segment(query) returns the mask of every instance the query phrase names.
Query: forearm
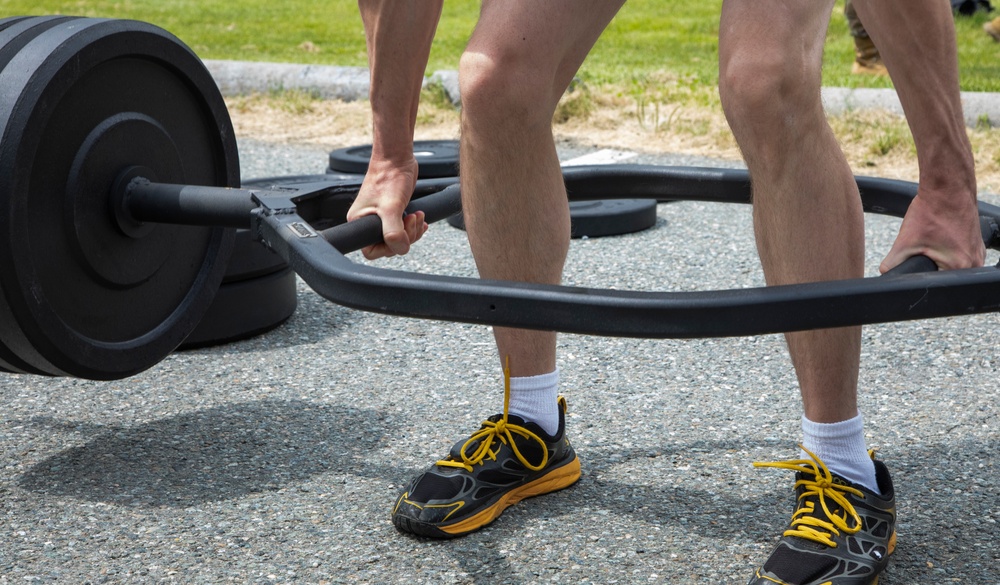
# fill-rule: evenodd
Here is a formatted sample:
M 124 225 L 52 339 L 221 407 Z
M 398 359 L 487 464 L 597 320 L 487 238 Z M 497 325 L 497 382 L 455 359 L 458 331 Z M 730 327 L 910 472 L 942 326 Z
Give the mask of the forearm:
M 974 161 L 966 131 L 960 96 L 956 40 L 950 3 L 946 0 L 855 0 L 854 4 L 863 24 L 876 44 L 894 82 L 916 144 L 921 185 L 927 189 L 927 194 L 960 192 L 974 200 L 976 193 Z
M 370 99 L 373 115 L 373 159 L 400 161 L 412 158 L 412 143 L 420 92 L 432 42 L 444 0 L 358 0 L 365 29 L 371 79 L 370 86 Z
M 981 266 L 985 259 L 985 251 L 979 230 L 975 165 L 965 125 L 960 96 L 956 40 L 950 4 L 947 0 L 855 0 L 854 4 L 863 24 L 878 48 L 894 82 L 917 147 L 920 181 L 916 197 L 910 205 L 893 246 L 880 268 L 884 272 L 911 256 L 919 254 L 930 257 L 942 270 Z

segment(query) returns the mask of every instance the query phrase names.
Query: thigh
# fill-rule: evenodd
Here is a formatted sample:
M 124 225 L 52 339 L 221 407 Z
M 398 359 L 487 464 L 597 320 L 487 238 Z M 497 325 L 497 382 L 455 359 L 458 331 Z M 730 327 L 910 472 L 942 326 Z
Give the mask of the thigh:
M 572 78 L 603 31 L 623 4 L 625 0 L 483 0 L 479 22 L 467 47 L 468 52 L 481 54 L 498 63 L 519 63 L 540 73 L 551 74 L 557 85 L 568 85 Z

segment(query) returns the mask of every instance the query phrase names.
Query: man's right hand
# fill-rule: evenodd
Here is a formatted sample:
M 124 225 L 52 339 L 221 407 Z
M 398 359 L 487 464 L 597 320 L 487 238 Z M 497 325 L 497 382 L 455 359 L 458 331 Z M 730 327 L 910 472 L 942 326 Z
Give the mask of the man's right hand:
M 404 215 L 416 184 L 418 169 L 417 163 L 412 157 L 404 162 L 377 160 L 373 157 L 359 193 L 347 214 L 347 220 L 351 221 L 367 215 L 378 215 L 382 220 L 384 242 L 364 248 L 362 252 L 367 259 L 374 259 L 405 254 L 409 251 L 411 245 L 420 239 L 428 228 L 423 211 Z

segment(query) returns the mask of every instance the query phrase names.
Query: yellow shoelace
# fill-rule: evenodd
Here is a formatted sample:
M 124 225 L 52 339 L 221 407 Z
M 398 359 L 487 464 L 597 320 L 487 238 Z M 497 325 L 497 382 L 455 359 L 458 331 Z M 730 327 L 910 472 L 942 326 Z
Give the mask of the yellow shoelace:
M 473 465 L 482 464 L 487 457 L 495 461 L 500 450 L 500 444 L 496 449 L 492 448 L 495 441 L 508 445 L 512 450 L 520 463 L 532 471 L 538 471 L 544 468 L 548 459 L 548 450 L 544 441 L 534 433 L 519 425 L 508 422 L 508 413 L 510 397 L 510 375 L 508 358 L 504 371 L 504 406 L 502 418 L 494 422 L 489 420 L 484 421 L 481 429 L 473 434 L 463 445 L 459 452 L 461 460 L 449 459 L 441 460 L 436 463 L 440 466 L 462 468 L 469 472 L 473 472 Z M 537 442 L 541 448 L 542 456 L 541 462 L 536 465 L 529 462 L 520 451 L 514 439 L 514 433 L 528 439 Z M 471 456 L 467 454 L 468 447 L 476 442 L 480 443 Z
M 784 532 L 784 536 L 797 536 L 835 548 L 838 544 L 831 538 L 841 533 L 854 534 L 862 528 L 862 520 L 844 494 L 864 495 L 861 491 L 851 487 L 834 483 L 832 475 L 824 463 L 811 452 L 801 447 L 812 458 L 779 462 L 755 462 L 754 467 L 772 467 L 792 470 L 812 475 L 814 479 L 801 479 L 796 482 L 795 489 L 804 488 L 799 496 L 800 503 L 791 520 L 791 528 Z M 814 501 L 801 501 L 814 496 L 820 504 L 823 514 L 819 515 Z M 840 513 L 833 513 L 828 506 L 828 500 L 840 507 Z

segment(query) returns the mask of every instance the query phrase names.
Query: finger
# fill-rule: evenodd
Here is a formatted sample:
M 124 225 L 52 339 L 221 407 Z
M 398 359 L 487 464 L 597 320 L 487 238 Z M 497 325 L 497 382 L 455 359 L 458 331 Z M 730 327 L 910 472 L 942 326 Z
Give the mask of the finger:
M 884 274 L 888 272 L 895 267 L 901 263 L 902 259 L 900 259 L 891 251 L 882 261 L 879 266 L 879 270 L 880 274 Z
M 921 250 L 906 249 L 908 250 L 900 250 L 894 247 L 890 251 L 880 264 L 879 269 L 880 273 L 884 274 L 901 264 L 910 257 L 921 254 Z
M 376 260 L 382 258 L 388 258 L 397 255 L 383 243 L 379 243 L 363 248 L 362 253 L 367 260 Z
M 391 214 L 387 217 L 382 215 L 383 233 L 383 240 L 385 245 L 392 254 L 405 254 L 409 251 L 410 239 L 407 233 L 403 217 L 399 215 Z
M 405 229 L 411 245 L 418 240 L 426 232 L 427 226 L 424 212 L 419 211 L 415 213 L 408 215 L 404 220 Z

